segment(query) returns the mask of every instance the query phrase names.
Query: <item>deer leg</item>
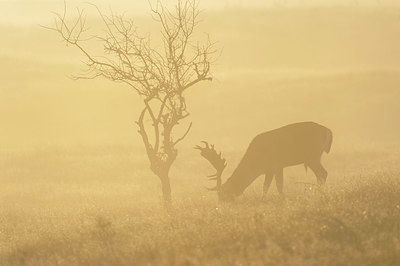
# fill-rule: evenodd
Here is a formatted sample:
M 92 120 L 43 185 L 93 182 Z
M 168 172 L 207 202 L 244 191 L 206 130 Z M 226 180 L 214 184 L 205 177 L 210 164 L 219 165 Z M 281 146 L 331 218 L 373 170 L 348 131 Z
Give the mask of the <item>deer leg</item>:
M 275 176 L 277 189 L 280 195 L 283 196 L 284 196 L 283 193 L 283 168 L 280 169 L 275 172 Z
M 267 173 L 266 172 L 265 177 L 263 188 L 263 197 L 265 197 L 272 181 L 273 177 L 273 173 Z
M 319 185 L 323 185 L 326 181 L 328 173 L 319 160 L 309 163 L 308 165 L 314 173 L 317 179 L 317 181 Z

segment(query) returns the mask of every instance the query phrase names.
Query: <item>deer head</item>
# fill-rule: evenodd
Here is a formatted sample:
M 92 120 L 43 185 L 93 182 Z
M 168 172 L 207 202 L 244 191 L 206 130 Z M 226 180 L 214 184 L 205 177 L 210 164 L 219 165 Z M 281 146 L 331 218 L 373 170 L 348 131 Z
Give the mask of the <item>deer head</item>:
M 205 144 L 205 147 L 200 147 L 202 146 L 197 145 L 193 148 L 200 150 L 200 155 L 202 156 L 211 163 L 214 168 L 216 169 L 216 173 L 206 177 L 209 177 L 209 180 L 216 180 L 216 185 L 214 188 L 210 188 L 208 189 L 214 191 L 218 191 L 220 190 L 222 181 L 221 182 L 221 177 L 224 170 L 227 165 L 226 160 L 222 157 L 221 152 L 219 153 L 216 151 L 213 144 L 209 144 L 205 141 L 201 142 Z

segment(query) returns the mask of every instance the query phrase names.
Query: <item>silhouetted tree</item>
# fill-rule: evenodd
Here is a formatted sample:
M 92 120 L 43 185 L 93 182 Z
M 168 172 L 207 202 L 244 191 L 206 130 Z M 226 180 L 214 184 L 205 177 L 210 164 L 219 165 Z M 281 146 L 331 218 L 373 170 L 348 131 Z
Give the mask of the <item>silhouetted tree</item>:
M 159 0 L 153 5 L 149 3 L 154 20 L 160 27 L 162 44 L 161 49 L 154 48 L 150 41 L 150 35 L 142 36 L 138 33 L 132 20 L 117 14 L 105 15 L 97 6 L 90 4 L 96 9 L 104 27 L 104 33 L 90 37 L 86 37 L 86 13 L 78 8 L 78 16 L 73 21 L 67 20 L 67 9 L 64 1 L 64 10 L 62 14 L 56 13 L 54 24 L 50 29 L 57 31 L 66 43 L 79 49 L 86 57 L 87 71 L 75 78 L 93 79 L 99 77 L 103 77 L 112 81 L 124 83 L 135 91 L 143 100 L 143 108 L 136 122 L 150 163 L 150 169 L 161 180 L 163 198 L 166 203 L 171 203 L 171 192 L 169 171 L 177 156 L 177 144 L 186 137 L 192 125 L 190 124 L 184 134 L 178 137 L 174 136 L 174 128 L 184 119 L 189 116 L 185 101 L 185 91 L 199 82 L 212 79 L 210 67 L 214 60 L 213 56 L 216 52 L 209 38 L 202 44 L 192 39 L 198 22 L 199 10 L 197 0 L 178 0 L 174 9 L 168 9 Z M 86 48 L 87 43 L 92 40 L 99 41 L 103 44 L 104 51 L 100 56 L 96 55 L 94 49 Z M 145 123 L 145 118 L 151 121 L 151 123 Z

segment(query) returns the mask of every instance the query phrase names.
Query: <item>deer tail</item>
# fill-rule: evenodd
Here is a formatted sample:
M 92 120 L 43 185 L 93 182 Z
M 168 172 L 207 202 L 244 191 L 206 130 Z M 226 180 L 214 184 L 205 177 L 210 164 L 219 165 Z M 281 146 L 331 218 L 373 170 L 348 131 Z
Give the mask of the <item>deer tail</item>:
M 332 133 L 332 131 L 331 130 L 327 128 L 326 131 L 326 140 L 324 148 L 324 151 L 327 153 L 329 153 L 331 148 L 333 138 Z

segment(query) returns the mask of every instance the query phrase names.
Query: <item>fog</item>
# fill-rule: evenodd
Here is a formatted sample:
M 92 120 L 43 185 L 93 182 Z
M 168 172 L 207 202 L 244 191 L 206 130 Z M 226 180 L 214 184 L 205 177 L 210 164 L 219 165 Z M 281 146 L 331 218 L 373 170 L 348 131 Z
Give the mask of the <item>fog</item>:
M 200 1 L 200 21 L 192 39 L 204 41 L 209 36 L 218 50 L 216 61 L 211 64 L 212 81 L 203 81 L 184 91 L 188 115 L 172 132 L 174 141 L 184 135 L 189 125 L 193 123 L 185 139 L 177 144 L 177 157 L 171 169 L 172 204 L 164 206 L 160 180 L 149 167 L 149 160 L 138 125 L 144 105 L 143 98 L 127 85 L 102 78 L 74 80 L 74 76 L 85 73 L 87 58 L 73 45 L 66 45 L 58 33 L 47 28 L 54 27 L 54 12 L 63 12 L 64 1 L 2 0 L 0 7 L 0 265 L 129 265 L 133 262 L 139 265 L 347 265 L 398 265 L 400 250 L 399 173 L 400 137 L 400 3 L 396 0 L 273 0 Z M 250 185 L 233 203 L 218 203 L 219 194 L 205 190 L 212 183 L 203 176 L 214 171 L 193 147 L 205 139 L 214 145 L 228 163 L 222 178 L 222 184 L 231 177 L 253 138 L 260 133 L 301 121 L 313 121 L 330 129 L 333 137 L 332 148 L 323 148 L 322 165 L 329 172 L 325 187 L 316 186 L 315 168 L 299 165 L 264 175 L 284 175 L 284 195 L 278 195 L 274 183 L 267 194 L 263 192 L 263 176 Z M 147 0 L 93 1 L 106 14 L 117 13 L 133 19 L 139 34 L 150 38 L 152 47 L 163 52 L 159 23 L 152 19 Z M 69 0 L 67 20 L 74 21 L 78 7 L 88 13 L 85 48 L 100 56 L 104 55 L 102 44 L 89 38 L 94 34 L 105 34 L 96 9 L 85 1 Z M 147 115 L 144 122 L 150 129 L 153 122 Z M 168 0 L 163 3 L 170 8 L 176 2 Z M 278 148 L 270 154 L 281 154 Z M 154 142 L 152 130 L 149 139 Z M 146 148 L 151 152 L 155 145 Z
M 261 131 L 299 120 L 316 120 L 341 131 L 339 136 L 354 137 L 354 142 L 384 142 L 397 141 L 399 128 L 396 117 L 399 110 L 396 102 L 400 53 L 400 22 L 398 9 L 386 6 L 394 3 L 382 1 L 380 5 L 373 7 L 375 0 L 354 6 L 348 1 L 337 1 L 327 8 L 317 1 L 309 1 L 296 5 L 293 1 L 281 6 L 266 4 L 262 1 L 214 3 L 205 1 L 200 4 L 204 10 L 199 32 L 208 32 L 213 40 L 217 41 L 221 54 L 213 69 L 214 82 L 198 84 L 187 96 L 190 105 L 191 119 L 194 123 L 191 141 L 215 134 L 216 140 L 227 135 L 224 131 L 240 142 L 248 142 L 251 137 Z M 141 99 L 126 87 L 102 79 L 73 81 L 69 78 L 84 69 L 82 62 L 85 58 L 78 51 L 66 46 L 55 33 L 40 27 L 52 25 L 52 11 L 62 11 L 63 4 L 59 1 L 2 1 L 0 33 L 2 37 L 1 56 L 1 105 L 0 116 L 2 123 L 0 142 L 2 149 L 61 145 L 108 144 L 141 145 L 134 122 L 137 118 Z M 147 4 L 129 4 L 120 0 L 114 7 L 139 10 L 141 14 L 133 15 L 141 33 L 150 33 L 157 44 L 157 24 L 148 17 L 149 11 Z M 78 1 L 72 1 L 67 3 L 73 17 L 75 5 L 86 6 Z M 237 135 L 237 129 L 244 126 L 249 128 L 248 136 Z M 107 6 L 112 2 L 98 1 L 98 6 Z M 21 25 L 15 22 L 24 20 L 30 21 Z M 97 23 L 93 16 L 91 27 Z M 211 117 L 210 108 L 215 113 Z

